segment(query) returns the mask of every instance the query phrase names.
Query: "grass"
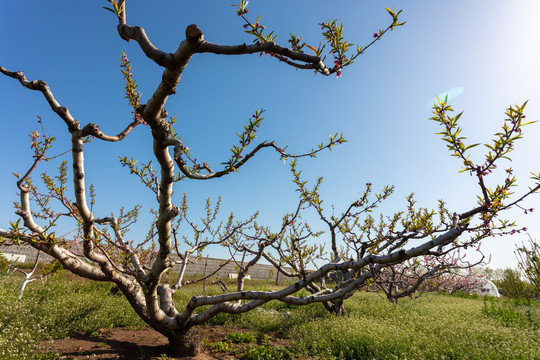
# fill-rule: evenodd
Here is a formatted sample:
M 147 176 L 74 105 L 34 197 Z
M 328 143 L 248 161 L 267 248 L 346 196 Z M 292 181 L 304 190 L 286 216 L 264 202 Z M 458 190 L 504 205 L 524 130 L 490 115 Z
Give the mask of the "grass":
M 471 300 L 439 295 L 428 295 L 412 301 L 404 301 L 396 306 L 376 299 L 374 294 L 360 294 L 347 304 L 350 318 L 331 318 L 327 317 L 297 325 L 292 331 L 300 347 L 310 355 L 326 359 L 523 359 L 540 359 L 540 332 L 533 328 L 526 328 L 514 323 L 501 324 L 499 320 L 485 314 L 483 300 Z M 536 306 L 529 309 L 536 316 L 540 315 L 540 307 Z
M 146 324 L 138 318 L 124 297 L 111 295 L 110 291 L 111 285 L 87 281 L 69 280 L 59 277 L 51 279 L 43 286 L 38 282 L 32 282 L 28 286 L 21 301 L 17 301 L 18 289 L 23 278 L 12 275 L 10 279 L 0 285 L 0 359 L 39 359 L 56 358 L 55 354 L 45 355 L 36 353 L 42 340 L 68 337 L 78 333 L 95 334 L 102 328 L 121 326 L 129 328 L 145 328 Z M 5 279 L 0 275 L 0 282 Z
M 540 329 L 540 311 L 535 311 L 530 302 L 525 302 L 518 300 L 511 300 L 502 302 L 491 299 L 486 299 L 484 302 L 483 314 L 488 317 L 498 320 L 503 326 L 512 327 L 520 327 L 520 328 L 536 330 Z
M 223 352 L 233 352 L 241 360 L 286 360 L 295 358 L 293 352 L 281 346 L 272 344 L 270 337 L 263 333 L 243 332 L 235 332 L 227 335 L 224 341 L 208 342 L 203 340 L 204 346 L 212 352 L 216 353 Z
M 211 320 L 211 324 L 223 324 L 252 329 L 248 333 L 231 333 L 223 342 L 206 344 L 217 352 L 247 343 L 249 350 L 241 355 L 245 359 L 282 359 L 293 358 L 293 354 L 325 359 L 540 359 L 540 304 L 528 303 L 497 299 L 488 300 L 428 294 L 415 300 L 404 300 L 394 306 L 373 293 L 360 293 L 345 301 L 349 317 L 337 317 L 330 314 L 320 305 L 297 307 L 275 302 L 268 304 L 262 309 L 239 315 L 220 314 Z M 38 352 L 42 340 L 66 337 L 79 333 L 96 334 L 100 329 L 120 326 L 134 329 L 147 327 L 133 311 L 123 296 L 110 294 L 111 285 L 57 276 L 43 286 L 38 282 L 30 283 L 21 302 L 16 300 L 21 279 L 13 275 L 7 282 L 0 274 L 0 359 L 57 359 L 59 354 Z M 269 331 L 294 340 L 293 350 L 270 345 L 265 336 Z M 202 290 L 202 285 L 188 288 L 174 296 L 179 308 Z M 272 284 L 254 281 L 253 286 L 262 290 L 270 288 Z M 207 294 L 222 292 L 216 287 L 206 286 Z
M 240 360 L 294 360 L 294 355 L 290 351 L 282 347 L 278 346 L 262 345 L 248 351 L 240 357 Z

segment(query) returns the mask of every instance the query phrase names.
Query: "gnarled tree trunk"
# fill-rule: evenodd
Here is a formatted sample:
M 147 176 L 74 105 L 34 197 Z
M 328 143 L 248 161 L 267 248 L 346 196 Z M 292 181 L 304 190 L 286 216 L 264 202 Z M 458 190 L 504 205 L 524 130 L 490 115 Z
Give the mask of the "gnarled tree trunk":
M 193 327 L 186 330 L 178 331 L 180 330 L 173 331 L 170 336 L 168 336 L 170 351 L 171 355 L 179 357 L 198 356 L 202 351 L 203 347 L 200 332 L 198 328 Z

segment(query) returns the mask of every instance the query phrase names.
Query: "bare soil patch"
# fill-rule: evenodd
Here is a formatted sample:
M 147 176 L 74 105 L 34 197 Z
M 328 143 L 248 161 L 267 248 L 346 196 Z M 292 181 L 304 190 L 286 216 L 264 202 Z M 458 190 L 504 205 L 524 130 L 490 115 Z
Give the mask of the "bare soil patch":
M 141 330 L 129 330 L 120 328 L 102 329 L 99 335 L 94 336 L 81 334 L 65 339 L 58 339 L 46 342 L 44 346 L 46 351 L 53 351 L 60 354 L 60 359 L 69 360 L 108 359 L 129 360 L 159 360 L 166 359 L 162 356 L 168 352 L 168 342 L 166 338 L 155 330 L 148 328 Z M 256 344 L 230 344 L 231 350 L 227 351 L 213 352 L 206 348 L 200 356 L 181 359 L 187 360 L 223 360 L 236 359 L 243 353 L 256 346 Z M 200 328 L 202 336 L 208 344 L 223 341 L 228 334 L 236 332 L 248 332 L 249 330 L 223 326 L 208 325 Z M 287 347 L 291 342 L 291 340 L 278 337 L 274 334 L 268 334 L 272 345 Z M 169 359 L 180 359 L 172 357 L 165 357 Z

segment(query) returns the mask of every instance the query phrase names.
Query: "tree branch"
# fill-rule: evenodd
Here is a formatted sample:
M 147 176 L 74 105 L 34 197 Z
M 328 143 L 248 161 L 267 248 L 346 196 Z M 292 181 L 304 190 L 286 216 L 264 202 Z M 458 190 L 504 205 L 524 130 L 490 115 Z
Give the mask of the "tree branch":
M 298 64 L 286 61 L 289 64 L 299 68 L 316 70 L 325 75 L 329 75 L 336 71 L 327 68 L 318 56 L 310 55 L 303 53 L 293 51 L 289 48 L 283 47 L 272 42 L 268 42 L 262 43 L 258 42 L 250 45 L 245 44 L 230 46 L 216 44 L 204 41 L 198 48 L 196 52 L 203 53 L 210 53 L 228 55 L 235 55 L 259 53 L 262 52 L 278 54 L 294 60 L 302 62 L 306 64 Z
M 85 137 L 90 135 L 105 141 L 114 142 L 120 141 L 124 139 L 135 127 L 141 124 L 141 121 L 135 120 L 127 126 L 122 132 L 117 135 L 108 135 L 103 133 L 100 129 L 98 125 L 93 123 L 90 123 L 84 126 L 81 132 L 81 136 Z
M 191 179 L 206 180 L 220 177 L 229 173 L 233 171 L 230 167 L 220 171 L 215 172 L 211 172 L 207 174 L 201 174 L 191 171 L 186 162 L 182 157 L 184 147 L 182 143 L 178 140 L 174 139 L 170 139 L 165 143 L 170 146 L 174 146 L 174 159 L 182 173 Z M 261 143 L 241 160 L 234 165 L 234 168 L 237 169 L 243 165 L 257 153 L 261 149 L 267 147 L 273 147 L 277 149 L 275 142 L 265 142 Z
M 60 105 L 56 100 L 49 87 L 45 81 L 40 80 L 28 81 L 25 76 L 23 71 L 15 72 L 11 72 L 0 66 L 0 72 L 19 81 L 21 85 L 29 89 L 34 90 L 40 91 L 44 96 L 49 104 L 52 110 L 60 116 L 64 121 L 67 125 L 70 132 L 77 132 L 80 128 L 80 123 L 70 114 L 68 109 Z
M 159 65 L 168 69 L 173 69 L 175 65 L 174 55 L 161 51 L 154 46 L 147 36 L 144 29 L 137 26 L 133 27 L 125 24 L 119 24 L 117 28 L 120 37 L 126 41 L 133 40 L 137 41 L 141 49 L 145 54 L 145 55 Z
M 316 302 L 324 302 L 346 297 L 368 278 L 372 276 L 370 271 L 365 272 L 354 281 L 343 287 L 334 293 L 317 296 L 312 295 L 307 297 L 298 298 L 291 295 L 303 288 L 323 277 L 331 271 L 338 271 L 359 270 L 370 264 L 376 264 L 380 268 L 407 260 L 411 258 L 423 255 L 436 246 L 448 244 L 456 239 L 461 234 L 461 230 L 453 228 L 434 239 L 406 251 L 402 249 L 386 255 L 370 255 L 356 261 L 353 260 L 341 263 L 331 263 L 327 264 L 284 289 L 272 292 L 247 291 L 232 293 L 209 297 L 197 296 L 193 297 L 179 316 L 176 321 L 183 324 L 197 325 L 206 321 L 219 312 L 223 311 L 239 313 L 250 310 L 251 306 L 255 307 L 272 300 L 277 300 L 287 303 L 299 305 L 304 305 Z M 205 305 L 213 305 L 211 308 L 198 315 L 192 315 L 196 308 Z M 243 305 L 233 305 L 229 303 L 239 300 L 255 300 Z

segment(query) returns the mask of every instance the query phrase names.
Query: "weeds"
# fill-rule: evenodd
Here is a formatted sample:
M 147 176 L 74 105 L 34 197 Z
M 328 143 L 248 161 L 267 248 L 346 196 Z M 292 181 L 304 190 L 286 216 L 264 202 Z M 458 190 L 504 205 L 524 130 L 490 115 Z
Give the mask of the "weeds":
M 232 343 L 253 343 L 257 340 L 257 336 L 252 333 L 248 333 L 236 332 L 234 333 L 228 334 L 225 340 L 226 341 Z
M 242 360 L 285 360 L 294 359 L 293 355 L 290 351 L 283 347 L 280 346 L 262 345 L 250 350 L 239 358 Z
M 534 308 L 531 306 L 531 302 L 525 303 L 522 301 L 509 300 L 495 301 L 486 299 L 484 301 L 483 314 L 487 317 L 496 319 L 503 325 L 512 327 L 512 326 L 524 328 L 540 329 L 540 317 L 538 316 L 538 312 L 534 312 Z
M 232 351 L 229 342 L 223 341 L 211 342 L 207 342 L 203 340 L 203 345 L 212 352 L 216 353 L 221 352 L 227 352 Z
M 504 326 L 486 317 L 483 312 L 484 304 L 482 300 L 467 300 L 456 297 L 442 296 L 429 294 L 416 300 L 405 300 L 396 306 L 378 299 L 376 294 L 361 293 L 346 301 L 349 318 L 325 317 L 310 322 L 306 321 L 297 324 L 288 335 L 296 339 L 296 346 L 304 353 L 317 358 L 326 359 L 491 359 L 540 359 L 540 332 L 538 328 L 517 326 L 514 322 Z M 530 318 L 534 319 L 540 316 L 540 306 L 531 306 L 520 310 L 526 318 L 528 309 Z
M 57 338 L 64 338 L 79 333 L 94 335 L 98 333 L 99 329 L 120 326 L 132 328 L 142 328 L 147 327 L 133 311 L 125 299 L 110 296 L 107 285 L 86 281 L 67 281 L 61 277 L 48 280 L 46 286 L 36 283 L 30 284 L 21 300 L 17 302 L 19 278 L 11 279 L 0 286 L 0 359 L 53 359 L 58 358 L 57 354 L 45 354 L 38 352 L 42 348 L 41 341 Z
M 525 359 L 540 359 L 540 304 L 495 299 L 487 300 L 427 294 L 416 300 L 405 299 L 395 306 L 371 293 L 358 293 L 345 302 L 349 317 L 337 317 L 330 314 L 320 305 L 296 307 L 276 302 L 267 303 L 262 311 L 254 311 L 239 315 L 221 314 L 213 319 L 213 323 L 251 329 L 251 331 L 231 333 L 222 341 L 212 343 L 204 342 L 206 347 L 216 352 L 231 352 L 236 359 L 292 359 L 302 355 L 322 359 Z M 71 336 L 77 333 L 96 334 L 104 329 L 116 327 L 141 328 L 147 327 L 133 311 L 123 296 L 112 296 L 108 285 L 81 280 L 71 280 L 61 277 L 50 280 L 45 287 L 35 282 L 29 286 L 22 301 L 16 301 L 18 293 L 17 279 L 4 282 L 0 275 L 0 360 L 23 359 L 58 359 L 59 354 L 43 352 L 42 340 Z M 295 340 L 291 346 L 295 351 L 272 344 L 271 332 Z M 187 300 L 200 290 L 195 286 L 174 297 L 177 304 Z M 262 283 L 260 288 L 270 286 Z

